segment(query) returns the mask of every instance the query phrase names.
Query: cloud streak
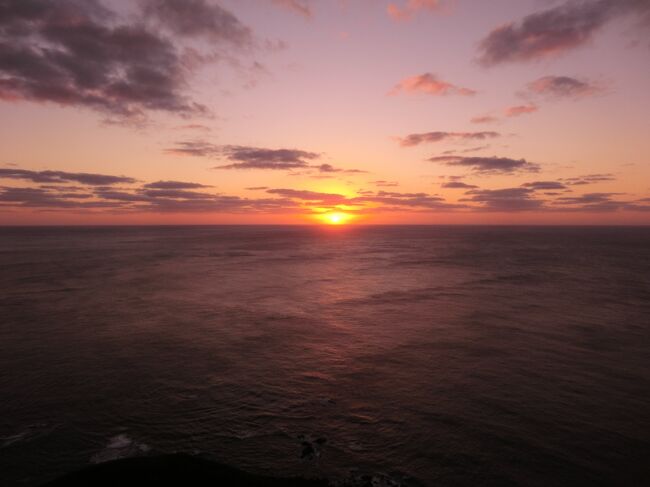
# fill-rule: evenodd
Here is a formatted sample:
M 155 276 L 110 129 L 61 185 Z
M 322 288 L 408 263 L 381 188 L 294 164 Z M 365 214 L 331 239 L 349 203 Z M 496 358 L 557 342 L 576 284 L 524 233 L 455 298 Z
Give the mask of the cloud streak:
M 11 179 L 25 180 L 38 183 L 58 183 L 77 182 L 82 184 L 98 186 L 119 184 L 120 183 L 133 183 L 137 180 L 128 177 L 107 175 L 88 173 L 73 173 L 61 171 L 52 171 L 48 170 L 42 171 L 34 171 L 21 169 L 5 168 L 0 168 L 0 179 L 4 178 Z
M 495 173 L 510 174 L 517 172 L 537 172 L 541 169 L 538 164 L 529 162 L 524 159 L 514 159 L 502 157 L 473 157 L 451 156 L 436 156 L 429 159 L 429 161 L 442 163 L 448 166 L 465 167 L 480 173 L 491 174 Z
M 436 143 L 446 141 L 460 141 L 485 140 L 500 137 L 500 133 L 492 131 L 470 132 L 448 132 L 438 131 L 436 132 L 410 134 L 403 138 L 399 139 L 401 146 L 406 147 L 416 146 L 425 143 Z
M 571 186 L 578 186 L 594 184 L 604 182 L 616 181 L 616 177 L 612 174 L 590 174 L 588 175 L 580 176 L 576 177 L 566 178 L 560 179 L 565 183 Z
M 506 212 L 528 211 L 541 209 L 544 204 L 544 201 L 533 198 L 533 190 L 525 188 L 504 188 L 506 189 L 488 190 L 473 190 L 466 193 L 469 196 L 461 201 L 473 202 L 481 204 L 481 209 L 485 211 Z
M 197 183 L 184 182 L 172 181 L 160 181 L 152 183 L 146 184 L 142 187 L 149 189 L 163 189 L 167 190 L 186 189 L 192 189 L 207 188 L 211 186 L 209 186 Z
M 533 182 L 525 183 L 521 186 L 533 190 L 564 190 L 568 188 L 562 183 L 555 181 L 535 181 Z

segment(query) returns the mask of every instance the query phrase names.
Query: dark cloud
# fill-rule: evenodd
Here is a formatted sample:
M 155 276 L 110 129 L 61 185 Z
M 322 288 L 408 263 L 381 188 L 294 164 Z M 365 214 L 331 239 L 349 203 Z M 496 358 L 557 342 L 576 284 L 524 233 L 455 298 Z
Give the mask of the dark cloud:
M 466 182 L 458 181 L 450 181 L 441 184 L 442 189 L 443 188 L 452 189 L 474 189 L 478 188 L 478 186 L 465 183 Z
M 434 132 L 412 134 L 400 139 L 400 145 L 407 147 L 408 146 L 415 146 L 424 143 L 435 143 L 450 140 L 484 140 L 498 137 L 501 135 L 497 132 L 490 131 L 474 132 L 445 132 L 440 131 Z
M 318 170 L 321 172 L 330 173 L 337 172 L 341 172 L 344 170 L 336 168 L 333 166 L 329 164 L 320 164 L 322 165 L 318 166 Z
M 528 87 L 529 91 L 535 94 L 556 98 L 578 98 L 596 93 L 600 90 L 597 86 L 588 81 L 565 76 L 546 76 L 529 83 Z M 528 106 L 534 107 L 533 104 Z M 538 109 L 535 107 L 533 111 Z
M 640 206 L 633 202 L 625 201 L 619 201 L 612 198 L 623 194 L 619 193 L 588 193 L 582 195 L 570 197 L 560 197 L 556 199 L 554 203 L 561 206 L 562 210 L 572 211 L 605 212 L 625 210 L 636 211 L 646 211 L 650 208 L 644 206 Z
M 539 165 L 534 163 L 528 162 L 524 159 L 515 159 L 500 157 L 473 157 L 451 156 L 437 156 L 429 159 L 429 161 L 443 163 L 449 166 L 456 166 L 467 167 L 482 173 L 503 173 L 526 172 L 539 172 Z
M 260 186 L 256 187 L 249 187 L 245 188 L 246 190 L 257 191 L 270 189 L 266 186 Z
M 320 173 L 335 173 L 358 174 L 366 174 L 369 172 L 364 170 L 354 169 L 347 169 L 337 168 L 329 164 L 322 164 L 316 167 Z
M 224 146 L 221 148 L 222 156 L 233 163 L 217 167 L 217 169 L 264 169 L 281 170 L 302 169 L 310 167 L 308 161 L 314 160 L 319 158 L 321 154 L 294 149 L 270 149 L 241 146 Z
M 152 199 L 138 192 L 115 189 L 109 188 L 110 189 L 102 188 L 95 191 L 95 196 L 102 199 L 111 201 L 128 202 L 150 202 Z
M 82 197 L 78 194 L 61 194 L 57 192 L 45 190 L 41 188 L 28 188 L 0 187 L 0 208 L 7 206 L 14 207 L 16 206 L 34 208 L 57 209 L 84 209 L 111 208 L 115 206 L 114 203 L 103 201 L 79 201 L 90 198 L 90 194 L 86 197 Z
M 210 3 L 205 0 L 143 0 L 145 16 L 149 19 L 155 19 L 178 35 L 193 37 L 203 36 L 214 42 L 224 42 L 239 46 L 252 44 L 252 35 L 250 29 L 241 23 L 237 17 L 216 3 Z
M 146 28 L 139 23 L 121 25 L 114 22 L 115 16 L 97 1 L 63 0 L 3 0 L 0 21 L 0 99 L 56 103 L 62 105 L 87 107 L 122 118 L 141 118 L 146 110 L 162 110 L 186 115 L 204 112 L 205 108 L 191 101 L 183 94 L 186 78 L 186 70 L 174 44 L 168 39 Z
M 0 100 L 43 102 L 88 108 L 100 111 L 117 121 L 142 121 L 150 110 L 171 112 L 184 116 L 207 113 L 207 109 L 186 95 L 189 73 L 195 64 L 190 58 L 200 59 L 202 55 L 195 49 L 190 49 L 182 44 L 182 37 L 208 36 L 212 47 L 224 43 L 230 46 L 242 46 L 250 44 L 251 33 L 233 15 L 219 6 L 202 0 L 142 0 L 143 12 L 138 12 L 130 22 L 121 22 L 118 16 L 97 0 L 0 0 Z M 174 33 L 174 37 L 165 34 L 165 29 Z
M 620 195 L 620 193 L 588 193 L 579 196 L 563 197 L 557 199 L 557 201 L 566 204 L 591 204 L 602 203 L 611 201 L 612 196 Z
M 198 140 L 196 141 L 185 141 L 177 142 L 173 148 L 166 149 L 165 153 L 175 155 L 225 159 L 232 163 L 215 167 L 215 169 L 263 169 L 282 170 L 311 169 L 315 168 L 323 172 L 362 172 L 357 170 L 340 170 L 328 164 L 317 166 L 311 166 L 308 162 L 320 158 L 320 154 L 296 149 L 270 149 L 244 146 L 228 145 L 219 146 L 208 142 Z
M 566 189 L 566 187 L 563 183 L 555 181 L 534 181 L 536 182 L 531 182 L 523 184 L 522 186 L 533 190 L 559 190 Z
M 505 188 L 507 189 L 485 190 L 473 190 L 466 193 L 467 197 L 460 201 L 480 203 L 483 210 L 496 211 L 500 212 L 505 211 L 520 211 L 539 210 L 544 206 L 544 202 L 533 197 L 534 192 L 530 189 L 524 188 Z
M 176 142 L 175 147 L 165 149 L 165 153 L 173 155 L 203 157 L 217 157 L 222 154 L 222 150 L 220 146 L 204 141 L 179 141 L 181 142 Z
M 511 23 L 497 28 L 481 41 L 479 62 L 486 66 L 509 62 L 530 61 L 560 54 L 584 44 L 607 23 L 616 17 L 627 14 L 647 14 L 650 10 L 650 3 L 646 0 L 570 0 L 561 5 L 526 16 L 518 23 Z
M 145 189 L 140 193 L 148 197 L 155 198 L 189 199 L 193 200 L 200 199 L 209 199 L 215 196 L 209 193 L 197 192 L 188 190 L 176 189 Z
M 76 182 L 89 185 L 109 185 L 123 183 L 133 183 L 137 180 L 127 177 L 95 174 L 89 173 L 72 173 L 60 171 L 35 171 L 19 169 L 10 169 L 0 168 L 0 178 L 27 180 L 38 183 L 53 183 Z
M 192 189 L 207 188 L 211 186 L 209 186 L 197 183 L 184 182 L 172 181 L 157 181 L 159 182 L 150 183 L 143 186 L 144 188 L 151 189 Z
M 235 213 L 246 212 L 262 212 L 295 211 L 297 206 L 294 202 L 285 198 L 272 198 L 250 199 L 218 194 L 177 189 L 148 189 L 144 187 L 139 189 L 129 190 L 118 190 L 104 189 L 95 191 L 95 196 L 108 202 L 117 202 L 114 209 L 122 211 L 143 212 L 231 212 Z
M 616 177 L 612 174 L 588 174 L 590 175 L 560 179 L 565 183 L 572 186 L 587 185 L 603 182 L 615 181 Z
M 271 198 L 265 199 L 250 199 L 233 196 L 219 195 L 215 195 L 208 198 L 160 198 L 152 199 L 146 206 L 133 208 L 136 210 L 155 212 L 212 212 L 235 213 L 268 213 L 292 211 L 296 211 L 297 206 L 292 200 Z

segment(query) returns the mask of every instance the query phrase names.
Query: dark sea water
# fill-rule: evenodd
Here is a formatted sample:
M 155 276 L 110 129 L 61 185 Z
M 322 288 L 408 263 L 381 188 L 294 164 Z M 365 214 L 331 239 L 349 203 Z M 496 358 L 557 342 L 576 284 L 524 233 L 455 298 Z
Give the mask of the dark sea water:
M 254 472 L 282 476 L 322 477 L 354 484 L 361 475 L 371 475 L 376 485 L 489 486 L 649 485 L 650 445 L 650 228 L 352 227 L 247 227 L 85 228 L 0 228 L 0 486 L 33 486 L 88 464 L 126 456 L 174 452 L 195 453 Z

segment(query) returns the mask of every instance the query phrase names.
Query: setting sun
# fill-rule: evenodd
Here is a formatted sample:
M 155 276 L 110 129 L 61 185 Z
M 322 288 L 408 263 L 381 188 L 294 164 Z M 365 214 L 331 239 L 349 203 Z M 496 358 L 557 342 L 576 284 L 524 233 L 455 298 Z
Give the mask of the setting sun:
M 351 215 L 344 213 L 336 212 L 334 213 L 328 213 L 322 216 L 325 223 L 332 225 L 341 225 L 349 222 Z

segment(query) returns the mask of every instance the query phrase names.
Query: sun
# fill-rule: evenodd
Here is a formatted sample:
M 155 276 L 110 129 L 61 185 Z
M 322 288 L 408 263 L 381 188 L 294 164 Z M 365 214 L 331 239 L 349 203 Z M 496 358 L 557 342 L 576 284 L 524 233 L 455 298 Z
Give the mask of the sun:
M 333 212 L 331 213 L 327 213 L 322 215 L 321 217 L 324 223 L 331 225 L 341 225 L 347 223 L 351 219 L 351 215 L 345 213 L 337 212 Z

